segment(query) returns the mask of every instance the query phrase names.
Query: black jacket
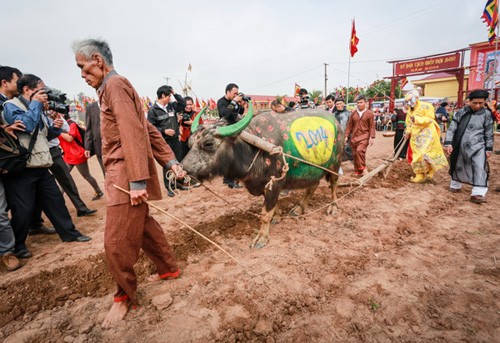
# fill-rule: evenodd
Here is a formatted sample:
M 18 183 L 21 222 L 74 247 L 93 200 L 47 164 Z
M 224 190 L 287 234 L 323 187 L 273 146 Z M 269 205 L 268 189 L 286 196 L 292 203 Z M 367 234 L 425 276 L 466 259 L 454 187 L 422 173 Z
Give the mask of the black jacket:
M 160 107 L 155 103 L 148 111 L 147 117 L 148 121 L 156 127 L 161 133 L 165 140 L 179 140 L 179 126 L 176 114 L 181 111 L 185 108 L 185 102 L 182 96 L 175 94 L 175 98 L 177 102 L 168 104 L 166 112 Z M 175 131 L 175 135 L 173 136 L 166 135 L 164 132 L 167 129 L 172 129 Z
M 233 124 L 239 120 L 238 115 L 244 113 L 244 108 L 240 106 L 235 102 L 229 100 L 223 97 L 217 101 L 217 106 L 220 118 L 222 118 L 226 120 L 228 124 Z

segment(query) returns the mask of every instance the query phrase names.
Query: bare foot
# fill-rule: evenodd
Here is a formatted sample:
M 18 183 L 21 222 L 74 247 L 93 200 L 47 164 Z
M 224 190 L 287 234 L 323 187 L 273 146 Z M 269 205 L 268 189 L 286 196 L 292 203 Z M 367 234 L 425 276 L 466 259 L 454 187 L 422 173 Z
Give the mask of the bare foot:
M 128 300 L 121 302 L 114 302 L 108 313 L 105 318 L 102 324 L 102 328 L 106 329 L 109 328 L 115 323 L 119 321 L 124 319 L 129 309 L 130 302 L 131 301 Z

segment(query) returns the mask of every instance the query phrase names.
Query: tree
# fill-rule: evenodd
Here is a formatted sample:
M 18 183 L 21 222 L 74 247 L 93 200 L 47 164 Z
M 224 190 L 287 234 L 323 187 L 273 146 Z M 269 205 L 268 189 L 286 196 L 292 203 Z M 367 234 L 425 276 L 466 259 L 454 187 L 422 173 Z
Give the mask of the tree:
M 311 90 L 313 91 L 309 92 L 310 99 L 317 105 L 321 104 L 322 100 L 322 91 L 318 90 Z
M 367 93 L 365 89 L 361 87 L 350 87 L 347 91 L 347 87 L 337 87 L 335 91 L 330 94 L 336 98 L 341 97 L 345 99 L 347 101 L 351 103 L 355 101 L 354 100 L 358 95 Z
M 284 99 L 288 96 L 285 94 L 283 95 L 278 95 L 276 96 L 276 100 L 280 102 L 281 103 L 283 103 Z
M 391 83 L 391 81 L 385 80 L 375 80 L 366 90 L 366 95 L 368 98 L 379 97 L 390 97 Z M 395 92 L 395 94 L 400 94 L 401 90 L 399 85 L 397 85 Z

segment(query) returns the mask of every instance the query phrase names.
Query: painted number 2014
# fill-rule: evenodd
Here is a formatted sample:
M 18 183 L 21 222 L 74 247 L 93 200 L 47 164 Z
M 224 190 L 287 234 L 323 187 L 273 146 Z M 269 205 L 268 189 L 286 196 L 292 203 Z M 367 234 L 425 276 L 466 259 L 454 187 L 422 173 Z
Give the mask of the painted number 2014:
M 306 143 L 306 147 L 309 149 L 315 147 L 324 140 L 326 141 L 328 138 L 328 136 L 324 128 L 322 126 L 317 129 L 318 130 L 312 131 L 314 130 L 309 130 L 306 132 L 297 132 L 295 133 L 297 141 L 301 141 L 302 140 Z

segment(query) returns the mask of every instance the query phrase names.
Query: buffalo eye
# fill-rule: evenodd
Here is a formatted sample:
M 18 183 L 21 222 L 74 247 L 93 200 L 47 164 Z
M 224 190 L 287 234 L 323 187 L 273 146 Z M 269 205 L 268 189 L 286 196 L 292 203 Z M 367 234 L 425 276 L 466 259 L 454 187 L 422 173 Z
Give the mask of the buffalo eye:
M 214 143 L 211 141 L 207 141 L 209 142 L 204 142 L 202 145 L 202 149 L 208 151 L 213 151 L 214 149 Z

